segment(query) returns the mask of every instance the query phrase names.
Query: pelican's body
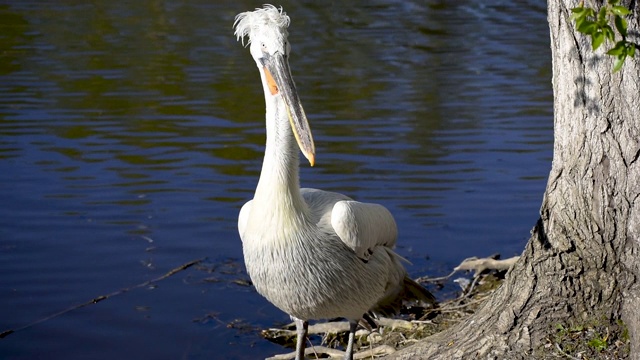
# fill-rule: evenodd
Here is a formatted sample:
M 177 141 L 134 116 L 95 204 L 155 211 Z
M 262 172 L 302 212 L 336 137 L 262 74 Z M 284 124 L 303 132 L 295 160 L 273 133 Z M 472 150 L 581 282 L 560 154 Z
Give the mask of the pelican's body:
M 346 359 L 352 359 L 353 337 L 358 321 L 369 311 L 391 314 L 405 296 L 432 302 L 433 296 L 407 277 L 399 256 L 392 250 L 397 238 L 396 224 L 388 210 L 381 205 L 356 202 L 341 194 L 313 189 L 300 189 L 298 146 L 313 166 L 315 159 L 315 150 L 309 126 L 295 89 L 288 65 L 289 46 L 287 39 L 288 16 L 273 6 L 267 5 L 262 9 L 241 14 L 236 17 L 236 35 L 240 38 L 249 35 L 251 53 L 259 69 L 265 94 L 267 139 L 263 165 L 254 198 L 243 206 L 240 212 L 238 225 L 247 271 L 258 292 L 295 320 L 298 332 L 297 359 L 302 359 L 308 319 L 347 318 L 351 325 Z
M 254 209 L 256 198 L 243 206 L 239 222 L 239 228 L 242 239 L 246 267 L 258 292 L 283 311 L 298 319 L 305 320 L 341 317 L 357 321 L 377 304 L 388 292 L 391 298 L 399 292 L 406 273 L 397 256 L 388 246 L 372 244 L 370 248 L 365 249 L 359 258 L 354 249 L 337 234 L 344 228 L 351 228 L 355 224 L 348 219 L 348 213 L 358 206 L 367 207 L 374 212 L 379 211 L 384 234 L 391 236 L 380 239 L 393 245 L 396 231 L 395 222 L 386 209 L 379 205 L 358 203 L 341 194 L 312 189 L 300 189 L 298 193 L 303 201 L 300 212 L 292 216 L 277 212 L 277 200 L 270 202 L 273 206 L 261 210 Z M 332 224 L 332 218 L 342 218 L 342 224 L 335 223 L 339 231 Z

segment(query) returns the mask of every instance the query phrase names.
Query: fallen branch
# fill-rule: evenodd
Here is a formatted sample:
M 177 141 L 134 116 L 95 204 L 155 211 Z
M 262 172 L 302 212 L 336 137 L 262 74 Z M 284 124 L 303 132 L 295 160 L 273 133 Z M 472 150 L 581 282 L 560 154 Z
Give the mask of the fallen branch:
M 474 277 L 476 277 L 481 273 L 486 270 L 492 270 L 503 271 L 508 270 L 516 263 L 520 256 L 514 256 L 514 257 L 502 260 L 498 260 L 491 258 L 470 258 L 465 260 L 458 266 L 453 271 L 468 270 L 474 270 Z
M 388 355 L 397 351 L 392 346 L 386 345 L 382 345 L 375 348 L 361 351 L 354 353 L 354 359 L 366 359 L 374 357 Z M 343 358 L 346 352 L 323 346 L 316 346 L 316 347 L 305 348 L 305 355 L 319 355 L 321 354 L 330 356 L 332 358 Z M 275 355 L 264 360 L 286 360 L 295 359 L 295 352 L 291 352 L 291 353 Z
M 457 305 L 451 305 L 443 306 L 438 310 L 443 313 L 448 312 L 453 312 L 457 310 L 463 309 L 473 305 L 479 304 L 485 301 L 488 297 L 486 295 L 475 299 L 473 299 L 465 303 Z M 457 300 L 461 300 L 459 299 L 454 299 Z
M 495 259 L 492 255 L 492 257 L 481 258 L 473 257 L 463 260 L 459 265 L 454 268 L 452 272 L 445 276 L 433 278 L 424 276 L 416 279 L 417 282 L 422 283 L 435 283 L 445 281 L 452 277 L 457 271 L 474 270 L 474 278 L 476 277 L 485 270 L 494 270 L 501 271 L 508 270 L 516 263 L 520 256 L 516 256 L 502 260 Z
M 349 331 L 349 323 L 346 321 L 332 321 L 334 322 L 329 322 L 313 324 L 308 327 L 308 335 L 329 334 L 335 334 L 344 333 Z M 392 319 L 384 317 L 380 317 L 375 320 L 379 326 L 389 327 L 391 330 L 402 329 L 412 329 L 414 324 L 419 324 L 426 323 L 423 321 L 408 321 L 400 319 Z M 273 339 L 282 337 L 287 338 L 293 338 L 297 336 L 296 330 L 288 329 L 295 327 L 294 322 L 282 328 L 271 328 L 262 331 L 263 337 Z M 369 331 L 358 330 L 357 335 L 365 335 L 371 332 Z
M 0 340 L 13 333 L 23 330 L 73 311 L 87 306 L 92 305 L 107 299 L 127 292 L 139 288 L 145 287 L 165 279 L 173 275 L 205 260 L 206 258 L 195 260 L 193 260 L 173 269 L 161 276 L 136 285 L 118 290 L 105 295 L 98 296 L 88 301 L 68 308 L 14 329 L 9 329 L 0 333 Z

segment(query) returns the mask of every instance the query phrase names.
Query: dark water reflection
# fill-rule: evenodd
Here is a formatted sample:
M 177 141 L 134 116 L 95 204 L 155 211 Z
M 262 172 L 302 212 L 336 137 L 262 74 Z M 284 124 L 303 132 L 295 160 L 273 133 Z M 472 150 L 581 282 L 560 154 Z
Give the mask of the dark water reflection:
M 247 50 L 234 41 L 231 26 L 236 13 L 254 8 L 261 3 L 191 1 L 187 3 L 152 1 L 123 2 L 98 0 L 85 3 L 62 1 L 54 3 L 0 2 L 0 237 L 0 331 L 21 326 L 65 308 L 124 287 L 150 280 L 187 261 L 208 256 L 203 266 L 184 271 L 152 287 L 131 291 L 0 339 L 0 359 L 63 358 L 258 358 L 281 351 L 245 327 L 265 328 L 288 319 L 250 289 L 231 282 L 243 276 L 236 218 L 239 207 L 252 195 L 261 166 L 264 106 L 257 72 Z M 551 159 L 552 137 L 552 103 L 545 3 L 488 1 L 424 2 L 387 1 L 323 4 L 307 1 L 283 5 L 291 17 L 292 69 L 317 141 L 317 167 L 302 169 L 302 184 L 308 186 L 340 191 L 360 199 L 384 203 L 395 215 L 401 230 L 400 253 L 412 261 L 411 274 L 441 275 L 467 256 L 501 253 L 507 257 L 520 252 L 536 219 Z

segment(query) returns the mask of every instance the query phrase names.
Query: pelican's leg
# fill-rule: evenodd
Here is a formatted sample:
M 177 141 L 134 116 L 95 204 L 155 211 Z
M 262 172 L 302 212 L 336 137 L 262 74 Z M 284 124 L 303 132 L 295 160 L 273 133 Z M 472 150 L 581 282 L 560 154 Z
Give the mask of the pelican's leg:
M 355 333 L 358 325 L 358 321 L 350 320 L 349 321 L 349 332 L 348 343 L 344 360 L 352 360 L 353 358 L 353 350 L 355 338 Z
M 296 360 L 303 360 L 304 358 L 305 346 L 308 328 L 308 321 L 304 321 L 296 318 L 292 316 L 292 320 L 293 319 L 296 326 L 297 339 L 296 348 Z

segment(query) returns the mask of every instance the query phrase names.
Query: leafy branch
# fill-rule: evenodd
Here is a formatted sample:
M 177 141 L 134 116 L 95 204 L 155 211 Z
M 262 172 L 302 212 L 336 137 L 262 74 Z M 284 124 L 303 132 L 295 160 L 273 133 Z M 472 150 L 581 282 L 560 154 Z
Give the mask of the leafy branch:
M 606 39 L 616 44 L 605 53 L 617 58 L 613 70 L 614 73 L 620 70 L 627 57 L 634 57 L 637 44 L 627 41 L 627 21 L 624 17 L 632 12 L 625 7 L 620 5 L 620 0 L 610 0 L 598 11 L 588 7 L 584 7 L 584 2 L 581 2 L 579 7 L 572 8 L 571 20 L 576 21 L 576 29 L 582 33 L 591 36 L 593 50 L 598 49 Z M 615 33 L 610 24 L 612 17 L 614 26 L 622 39 L 616 42 L 615 39 Z

